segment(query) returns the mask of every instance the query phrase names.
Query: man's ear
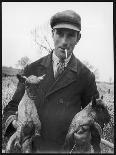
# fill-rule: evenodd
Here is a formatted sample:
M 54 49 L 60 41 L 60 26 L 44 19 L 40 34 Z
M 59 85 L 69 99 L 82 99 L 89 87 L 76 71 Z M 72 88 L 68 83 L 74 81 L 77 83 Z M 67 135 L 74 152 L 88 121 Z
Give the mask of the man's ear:
M 20 82 L 25 84 L 25 82 L 27 78 L 26 77 L 19 74 L 16 75 L 18 79 Z
M 54 35 L 54 31 L 56 30 L 52 29 L 52 39 Z
M 76 45 L 78 43 L 81 37 L 81 33 L 79 32 L 77 36 L 77 40 Z

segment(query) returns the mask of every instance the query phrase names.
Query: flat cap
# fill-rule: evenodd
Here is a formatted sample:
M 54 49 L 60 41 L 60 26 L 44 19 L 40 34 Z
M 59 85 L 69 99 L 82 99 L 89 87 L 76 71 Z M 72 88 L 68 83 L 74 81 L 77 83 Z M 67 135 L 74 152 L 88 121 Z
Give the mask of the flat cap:
M 80 15 L 75 12 L 71 10 L 64 10 L 66 11 L 59 12 L 55 14 L 55 15 L 51 17 L 50 24 L 52 29 L 57 28 L 65 28 L 72 29 L 77 31 L 81 31 L 81 19 Z

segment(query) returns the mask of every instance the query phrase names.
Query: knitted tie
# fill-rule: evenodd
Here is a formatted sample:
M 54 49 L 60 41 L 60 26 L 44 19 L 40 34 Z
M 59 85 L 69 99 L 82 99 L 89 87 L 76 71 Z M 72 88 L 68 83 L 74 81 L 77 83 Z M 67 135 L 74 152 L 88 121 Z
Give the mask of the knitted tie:
M 59 74 L 60 76 L 63 71 L 64 71 L 65 65 L 65 63 L 60 61 L 57 66 L 57 71 L 55 75 L 55 79 L 59 77 Z

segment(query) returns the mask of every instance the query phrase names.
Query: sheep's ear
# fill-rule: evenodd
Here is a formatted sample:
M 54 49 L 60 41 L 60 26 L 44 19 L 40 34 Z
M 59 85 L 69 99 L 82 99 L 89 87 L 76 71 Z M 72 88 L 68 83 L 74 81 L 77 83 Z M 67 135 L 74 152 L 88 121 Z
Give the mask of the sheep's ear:
M 92 98 L 92 105 L 93 107 L 96 106 L 96 97 L 94 95 Z
M 19 82 L 24 83 L 25 83 L 26 79 L 26 77 L 24 76 L 19 75 L 21 74 L 17 74 L 17 79 L 18 77 Z

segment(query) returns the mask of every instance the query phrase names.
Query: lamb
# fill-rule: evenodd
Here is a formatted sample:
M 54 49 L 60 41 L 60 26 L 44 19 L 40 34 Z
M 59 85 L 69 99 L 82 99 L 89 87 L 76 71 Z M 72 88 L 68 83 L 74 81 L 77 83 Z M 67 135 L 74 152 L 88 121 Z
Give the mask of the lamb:
M 79 153 L 83 153 L 89 151 L 91 146 L 93 147 L 94 152 L 100 153 L 101 151 L 100 145 L 101 139 L 102 130 L 104 127 L 104 125 L 107 125 L 109 123 L 110 119 L 110 115 L 105 104 L 104 103 L 102 99 L 103 99 L 103 95 L 101 98 L 97 99 L 94 97 L 93 96 L 92 100 L 85 108 L 75 115 L 71 123 L 67 134 L 65 139 L 64 148 L 65 151 L 70 152 L 70 151 L 72 152 L 74 150 Z M 91 134 L 91 145 L 90 143 L 87 147 L 87 144 L 78 145 L 79 146 L 75 147 L 77 145 L 74 142 L 74 136 L 73 138 L 74 133 L 78 132 L 79 130 L 83 130 L 83 124 L 85 124 L 88 119 L 90 122 L 90 129 L 89 127 Z M 98 133 L 97 126 L 101 127 L 101 129 Z M 72 148 L 72 151 L 71 150 Z
M 38 113 L 37 112 L 36 105 L 35 107 L 34 100 L 38 99 L 37 98 L 37 87 L 38 87 L 40 83 L 43 79 L 45 75 L 38 77 L 37 77 L 33 75 L 29 76 L 28 78 L 24 76 L 22 76 L 18 74 L 17 77 L 21 83 L 22 82 L 25 86 L 25 89 L 26 91 L 22 99 L 19 104 L 18 109 L 18 115 L 17 117 L 18 127 L 16 131 L 10 138 L 7 144 L 6 149 L 6 153 L 31 153 L 32 151 L 32 146 L 31 148 L 32 142 L 32 138 L 35 136 L 40 136 L 41 124 Z

